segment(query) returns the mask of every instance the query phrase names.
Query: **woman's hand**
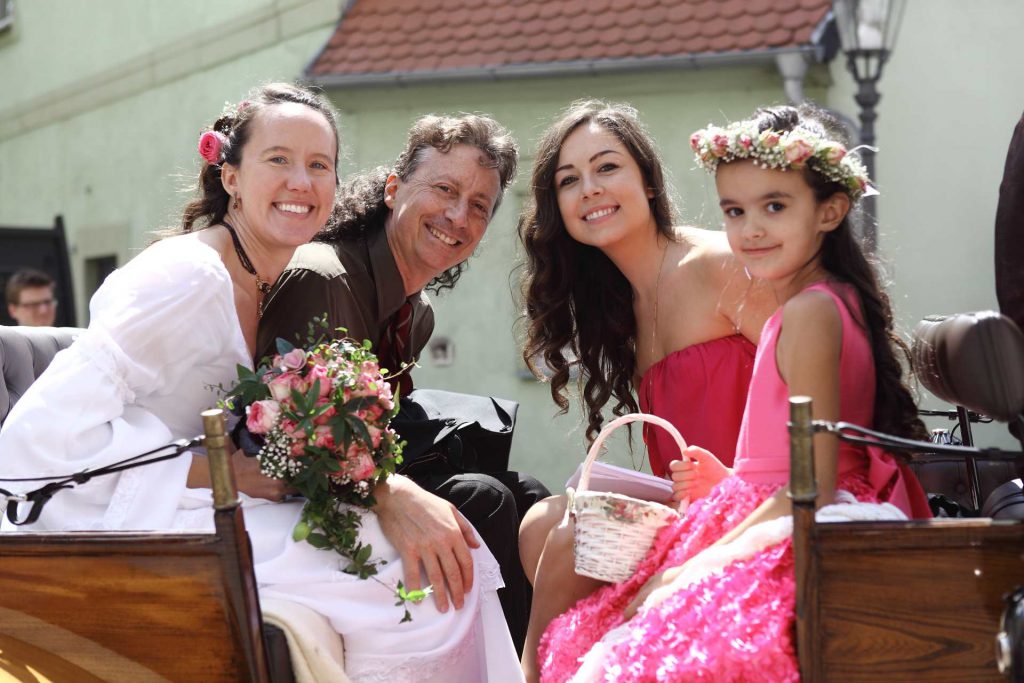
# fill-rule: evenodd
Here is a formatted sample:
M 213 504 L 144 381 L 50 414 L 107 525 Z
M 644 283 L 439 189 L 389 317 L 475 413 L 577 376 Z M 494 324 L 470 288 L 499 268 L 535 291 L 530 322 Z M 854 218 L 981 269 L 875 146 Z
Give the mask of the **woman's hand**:
M 713 454 L 706 450 L 695 446 L 688 446 L 684 453 L 684 459 L 670 461 L 669 466 L 673 492 L 672 500 L 678 503 L 685 498 L 692 500 L 705 497 L 715 485 L 733 473 L 731 469 L 725 466 Z
M 670 584 L 679 576 L 683 569 L 683 566 L 668 568 L 660 573 L 654 575 L 647 581 L 624 611 L 624 616 L 625 620 L 631 619 L 637 612 L 651 593 L 658 589 Z
M 264 475 L 260 470 L 259 458 L 247 456 L 240 449 L 234 451 L 231 457 L 231 463 L 236 482 L 236 489 L 254 498 L 259 498 L 277 502 L 283 501 L 286 496 L 297 492 L 283 482 Z

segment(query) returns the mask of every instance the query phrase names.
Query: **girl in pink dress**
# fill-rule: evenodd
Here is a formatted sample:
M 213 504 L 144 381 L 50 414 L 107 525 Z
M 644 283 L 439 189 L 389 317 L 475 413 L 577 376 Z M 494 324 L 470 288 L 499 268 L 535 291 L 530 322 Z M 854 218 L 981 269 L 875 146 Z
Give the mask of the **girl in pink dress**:
M 852 204 L 871 189 L 863 167 L 837 139 L 832 121 L 817 109 L 784 107 L 758 111 L 751 120 L 700 131 L 690 140 L 701 164 L 715 174 L 729 245 L 753 278 L 769 283 L 780 305 L 762 332 L 731 475 L 707 450 L 690 447 L 686 455 L 697 463 L 673 466 L 673 480 L 678 492 L 709 493 L 692 504 L 683 519 L 663 529 L 633 578 L 599 590 L 550 623 L 538 652 L 543 681 L 799 681 L 794 645 L 794 573 L 789 531 L 787 405 L 789 395 L 810 395 L 816 419 L 850 421 L 914 439 L 926 436 L 909 392 L 903 385 L 895 348 L 907 349 L 892 332 L 891 306 L 853 235 L 848 216 Z M 830 434 L 815 435 L 815 465 L 819 483 L 819 504 L 888 501 L 910 516 L 930 516 L 924 494 L 908 470 L 885 451 L 841 444 Z M 860 508 L 896 512 L 896 508 L 855 506 Z
M 630 107 L 589 100 L 572 104 L 548 130 L 539 145 L 533 170 L 532 199 L 519 224 L 527 259 L 524 287 L 525 308 L 529 324 L 523 358 L 533 367 L 541 359 L 547 367 L 553 400 L 564 410 L 568 404 L 565 392 L 575 355 L 589 440 L 599 432 L 606 406 L 615 414 L 644 410 L 672 420 L 687 441 L 715 451 L 730 464 L 753 364 L 754 344 L 775 302 L 766 286 L 753 283 L 733 256 L 723 233 L 673 225 L 673 212 L 656 148 Z M 535 651 L 546 624 L 603 583 L 573 573 L 572 528 L 559 525 L 565 512 L 565 496 L 557 496 L 535 505 L 521 525 L 520 545 L 524 568 L 536 588 L 523 662 L 528 679 L 536 680 Z M 680 457 L 676 446 L 655 429 L 645 433 L 653 472 L 667 475 L 670 459 Z

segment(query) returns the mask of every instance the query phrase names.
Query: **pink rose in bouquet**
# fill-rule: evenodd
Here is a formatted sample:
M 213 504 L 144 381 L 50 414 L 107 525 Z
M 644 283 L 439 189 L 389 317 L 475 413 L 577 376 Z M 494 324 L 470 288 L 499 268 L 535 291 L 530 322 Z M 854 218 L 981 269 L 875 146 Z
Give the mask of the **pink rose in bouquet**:
M 281 414 L 280 404 L 276 401 L 270 400 L 263 400 L 255 402 L 246 408 L 247 416 L 246 424 L 249 431 L 255 434 L 265 434 L 269 432 L 276 426 Z

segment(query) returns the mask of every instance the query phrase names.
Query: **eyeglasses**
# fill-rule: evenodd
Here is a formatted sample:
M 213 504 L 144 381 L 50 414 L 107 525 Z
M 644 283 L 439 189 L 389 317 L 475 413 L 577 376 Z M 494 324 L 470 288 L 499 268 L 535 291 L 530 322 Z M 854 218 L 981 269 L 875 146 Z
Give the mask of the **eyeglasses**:
M 15 304 L 20 308 L 24 308 L 32 310 L 37 310 L 50 308 L 57 306 L 57 300 L 53 298 L 31 302 L 26 302 Z

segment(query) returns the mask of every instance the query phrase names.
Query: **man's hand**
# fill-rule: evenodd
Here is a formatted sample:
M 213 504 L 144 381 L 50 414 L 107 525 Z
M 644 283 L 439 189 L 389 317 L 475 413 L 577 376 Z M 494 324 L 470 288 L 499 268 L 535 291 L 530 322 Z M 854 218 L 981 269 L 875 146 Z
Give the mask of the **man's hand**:
M 692 500 L 705 497 L 715 485 L 733 473 L 731 469 L 725 466 L 713 454 L 706 450 L 695 446 L 688 446 L 684 453 L 684 459 L 670 461 L 669 466 L 673 492 L 672 500 L 678 502 L 686 498 Z
M 469 549 L 481 546 L 471 525 L 460 515 L 452 504 L 424 490 L 406 477 L 394 475 L 378 486 L 374 493 L 377 503 L 375 508 L 383 533 L 401 555 L 404 568 L 404 585 L 409 591 L 422 589 L 420 564 L 426 569 L 438 610 L 445 613 L 448 608 L 448 591 L 456 610 L 463 607 L 465 594 L 473 587 L 473 564 Z

